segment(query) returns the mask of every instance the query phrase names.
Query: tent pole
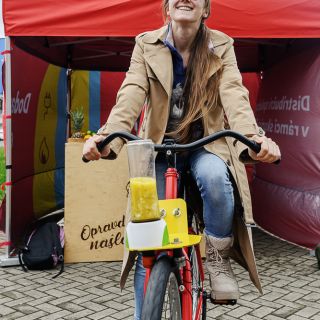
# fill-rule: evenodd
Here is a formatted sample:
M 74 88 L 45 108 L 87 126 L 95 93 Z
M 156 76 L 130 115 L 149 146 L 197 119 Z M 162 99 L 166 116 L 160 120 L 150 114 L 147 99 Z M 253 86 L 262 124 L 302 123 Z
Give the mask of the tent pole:
M 12 153 L 12 130 L 11 107 L 11 94 L 12 96 L 11 87 L 11 41 L 10 37 L 5 37 L 5 50 L 9 52 L 9 53 L 5 55 L 5 96 L 6 112 L 5 116 L 6 126 L 6 146 L 5 150 L 6 170 L 6 220 L 5 231 L 6 241 L 10 243 L 11 239 L 11 175 Z M 7 245 L 5 253 L 5 256 L 0 257 L 0 266 L 19 265 L 18 260 L 15 256 L 13 259 L 10 255 L 11 245 Z
M 71 121 L 70 117 L 71 103 L 71 81 L 72 69 L 68 68 L 67 71 L 67 116 L 68 114 L 67 121 L 67 131 L 66 142 L 68 139 L 71 135 Z

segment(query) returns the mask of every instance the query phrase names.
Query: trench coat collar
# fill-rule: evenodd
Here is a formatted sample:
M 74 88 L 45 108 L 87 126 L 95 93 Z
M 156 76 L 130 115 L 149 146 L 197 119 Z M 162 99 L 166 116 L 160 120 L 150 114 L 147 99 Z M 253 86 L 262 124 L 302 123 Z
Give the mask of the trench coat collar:
M 173 69 L 171 53 L 169 49 L 164 43 L 167 33 L 168 27 L 167 25 L 156 30 L 146 33 L 142 35 L 142 39 L 143 43 L 152 45 L 144 54 L 146 61 L 153 71 L 159 81 L 162 85 L 166 92 L 170 97 L 172 89 L 173 73 Z M 229 38 L 225 35 L 219 32 L 212 31 L 212 39 L 213 50 L 218 47 L 224 45 L 229 42 Z M 222 59 L 218 56 L 217 63 L 211 63 L 211 69 L 209 74 L 209 78 L 222 67 Z
M 159 29 L 149 32 L 145 33 L 143 38 L 143 42 L 151 44 L 159 41 L 164 42 L 165 38 L 166 38 L 168 25 L 165 25 Z M 225 44 L 229 42 L 230 37 L 229 37 L 225 34 L 219 31 L 213 30 L 211 30 L 213 47 L 215 48 Z

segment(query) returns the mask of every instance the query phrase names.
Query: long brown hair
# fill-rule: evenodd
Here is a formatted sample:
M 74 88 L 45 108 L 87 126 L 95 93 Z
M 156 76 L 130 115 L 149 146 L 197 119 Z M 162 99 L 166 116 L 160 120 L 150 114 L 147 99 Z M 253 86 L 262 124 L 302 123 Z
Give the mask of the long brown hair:
M 186 79 L 183 92 L 184 114 L 183 118 L 174 131 L 167 134 L 177 136 L 180 142 L 184 142 L 188 140 L 192 123 L 201 118 L 212 108 L 213 108 L 217 105 L 219 93 L 218 94 L 219 81 L 221 73 L 221 70 L 209 78 L 209 73 L 212 67 L 212 63 L 216 63 L 218 58 L 209 47 L 210 39 L 211 41 L 210 31 L 202 21 L 190 49 L 190 55 L 186 72 Z M 168 18 L 167 13 L 169 0 L 163 0 L 162 9 L 165 21 L 168 22 Z M 205 0 L 204 8 L 208 18 L 210 14 L 210 10 L 211 0 Z

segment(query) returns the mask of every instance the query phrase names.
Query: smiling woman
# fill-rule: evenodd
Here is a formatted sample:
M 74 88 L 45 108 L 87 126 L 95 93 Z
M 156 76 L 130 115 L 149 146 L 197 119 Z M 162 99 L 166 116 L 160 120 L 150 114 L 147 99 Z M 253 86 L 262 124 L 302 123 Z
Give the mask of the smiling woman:
M 99 152 L 96 144 L 115 131 L 131 132 L 144 104 L 148 102 L 140 133 L 140 137 L 160 144 L 166 137 L 182 143 L 189 143 L 228 127 L 251 138 L 260 144 L 262 152 L 257 154 L 249 152 L 246 146 L 224 139 L 192 152 L 177 157 L 176 165 L 180 173 L 190 171 L 201 194 L 203 208 L 204 232 L 206 243 L 207 269 L 210 277 L 211 298 L 216 301 L 233 301 L 239 299 L 239 288 L 230 264 L 230 255 L 237 257 L 240 264 L 248 266 L 251 278 L 257 287 L 261 291 L 248 231 L 244 223 L 253 223 L 248 185 L 244 164 L 256 161 L 269 162 L 276 161 L 280 156 L 279 148 L 271 139 L 267 139 L 257 125 L 248 98 L 248 92 L 243 86 L 233 47 L 233 39 L 220 31 L 212 30 L 205 25 L 210 13 L 211 0 L 163 0 L 162 11 L 167 25 L 157 30 L 143 33 L 137 36 L 129 70 L 119 91 L 116 104 L 112 110 L 106 124 L 99 130 L 98 134 L 87 140 L 83 149 L 83 155 L 88 160 L 97 160 L 101 158 L 115 159 L 122 148 L 124 141 L 119 139 L 113 141 Z M 144 296 L 144 287 L 145 271 L 140 254 L 137 260 L 135 272 L 135 290 L 136 308 L 135 319 L 140 320 Z M 158 155 L 155 162 L 158 194 L 159 199 L 165 199 L 164 173 L 167 167 L 166 158 Z M 136 253 L 131 252 L 125 256 L 120 285 L 124 286 L 129 271 L 134 262 Z

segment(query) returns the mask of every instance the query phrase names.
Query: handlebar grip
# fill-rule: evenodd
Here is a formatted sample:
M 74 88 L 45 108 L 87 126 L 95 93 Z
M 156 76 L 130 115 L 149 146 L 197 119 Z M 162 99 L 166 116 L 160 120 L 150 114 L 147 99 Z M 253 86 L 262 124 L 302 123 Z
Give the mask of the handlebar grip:
M 126 132 L 114 132 L 109 135 L 103 140 L 97 143 L 96 144 L 98 151 L 101 152 L 105 146 L 109 144 L 113 139 L 117 138 L 121 138 L 125 139 L 129 141 L 134 140 L 140 140 L 142 139 L 130 133 Z M 82 160 L 82 161 L 86 163 L 90 162 L 90 160 L 86 159 L 83 155 Z
M 102 142 L 98 142 L 97 145 L 96 143 L 98 151 L 101 152 L 103 149 L 108 143 L 105 143 L 104 141 L 100 141 Z
M 102 150 L 106 144 L 102 142 L 105 142 L 103 141 L 99 142 L 96 144 L 96 145 L 99 152 L 103 151 Z M 91 160 L 86 159 L 85 156 L 82 156 L 82 161 L 85 163 L 87 163 L 91 161 Z
M 83 156 L 82 155 L 82 161 L 85 163 L 87 163 L 91 161 L 87 159 Z
M 254 152 L 259 153 L 261 149 L 261 144 L 258 143 L 254 141 L 251 141 L 251 145 L 252 144 L 250 147 Z M 275 164 L 279 164 L 281 161 L 281 159 L 279 159 L 274 162 L 272 163 Z
M 256 153 L 259 153 L 261 149 L 261 144 L 260 144 L 255 141 L 251 140 L 251 144 L 253 144 L 249 147 Z

